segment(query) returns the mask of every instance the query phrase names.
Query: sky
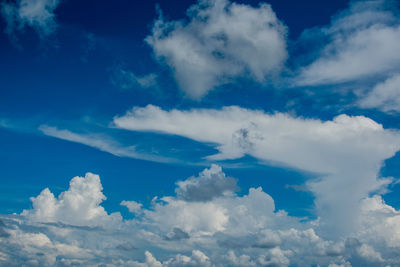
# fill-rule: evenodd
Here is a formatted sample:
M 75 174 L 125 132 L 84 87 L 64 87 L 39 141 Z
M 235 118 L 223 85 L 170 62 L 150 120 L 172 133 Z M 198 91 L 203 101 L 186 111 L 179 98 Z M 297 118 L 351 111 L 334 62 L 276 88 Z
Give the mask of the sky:
M 235 0 L 160 1 L 28 0 L 0 0 L 0 266 L 284 266 L 400 266 L 400 52 L 400 2 L 392 0 L 350 1 Z

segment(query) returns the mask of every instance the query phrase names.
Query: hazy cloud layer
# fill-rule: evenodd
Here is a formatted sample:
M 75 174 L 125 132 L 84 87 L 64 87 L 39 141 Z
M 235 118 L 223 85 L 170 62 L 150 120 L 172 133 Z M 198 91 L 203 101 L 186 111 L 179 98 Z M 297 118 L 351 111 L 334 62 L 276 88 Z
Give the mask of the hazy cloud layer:
M 112 69 L 111 76 L 111 82 L 114 86 L 123 90 L 128 90 L 136 88 L 143 88 L 145 89 L 157 86 L 157 75 L 153 73 L 141 76 L 137 75 L 131 71 L 120 66 L 117 66 Z
M 154 23 L 152 35 L 146 38 L 147 43 L 153 48 L 155 54 L 160 61 L 164 61 L 172 70 L 179 86 L 187 95 L 193 98 L 200 98 L 215 87 L 228 82 L 237 77 L 248 76 L 258 82 L 264 82 L 280 71 L 287 57 L 286 44 L 286 29 L 278 19 L 268 4 L 263 3 L 258 7 L 252 7 L 244 4 L 232 3 L 226 0 L 201 0 L 187 11 L 189 21 L 165 21 L 162 16 Z
M 30 27 L 34 29 L 40 37 L 45 37 L 53 33 L 56 29 L 57 25 L 54 12 L 60 2 L 59 0 L 18 0 L 14 3 L 5 1 L 1 3 L 1 12 L 7 24 L 5 31 L 15 42 L 16 39 L 15 34 L 18 32 L 22 32 L 26 27 Z

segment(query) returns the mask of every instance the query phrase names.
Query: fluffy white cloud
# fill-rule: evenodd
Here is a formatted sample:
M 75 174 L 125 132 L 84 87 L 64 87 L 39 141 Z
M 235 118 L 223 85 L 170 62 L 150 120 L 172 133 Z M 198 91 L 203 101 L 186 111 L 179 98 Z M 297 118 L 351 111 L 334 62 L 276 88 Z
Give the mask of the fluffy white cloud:
M 14 3 L 2 2 L 1 7 L 1 12 L 7 23 L 6 33 L 10 35 L 15 41 L 15 32 L 24 30 L 24 28 L 28 26 L 33 28 L 38 33 L 40 37 L 44 37 L 53 33 L 57 26 L 54 12 L 60 2 L 59 0 L 18 0 Z
M 381 125 L 366 117 L 341 115 L 336 117 L 331 121 L 323 121 L 312 119 L 295 118 L 285 114 L 278 113 L 270 115 L 261 111 L 251 110 L 233 106 L 220 109 L 195 109 L 183 111 L 175 110 L 165 111 L 155 106 L 149 105 L 143 108 L 134 108 L 123 116 L 114 118 L 114 124 L 120 128 L 139 131 L 153 131 L 178 135 L 209 144 L 215 144 L 220 153 L 207 157 L 212 160 L 235 159 L 248 154 L 267 163 L 271 162 L 321 174 L 321 179 L 309 181 L 306 185 L 316 197 L 316 206 L 322 219 L 321 223 L 331 227 L 334 218 L 343 218 L 341 222 L 335 223 L 335 227 L 352 230 L 351 226 L 357 218 L 357 212 L 360 200 L 370 193 L 384 188 L 386 184 L 390 183 L 390 179 L 379 179 L 378 173 L 383 161 L 393 156 L 400 148 L 400 135 L 398 131 L 384 129 Z M 337 233 L 333 230 L 332 235 Z
M 146 38 L 147 43 L 152 47 L 156 56 L 170 66 L 181 89 L 189 96 L 193 98 L 200 98 L 213 88 L 239 76 L 248 76 L 259 82 L 263 82 L 279 72 L 287 57 L 286 44 L 286 29 L 278 19 L 268 4 L 262 3 L 257 8 L 242 4 L 231 3 L 227 0 L 200 0 L 197 4 L 192 6 L 188 11 L 189 22 L 179 21 L 166 21 L 161 17 L 155 22 L 152 34 Z
M 122 201 L 119 205 L 126 206 L 131 213 L 138 214 L 141 212 L 142 204 L 135 201 Z
M 220 196 L 227 194 L 231 194 L 237 190 L 237 182 L 234 178 L 226 177 L 221 168 L 217 165 L 213 164 L 210 169 L 206 169 L 199 174 L 199 177 L 193 177 L 189 178 L 184 181 L 177 181 L 178 188 L 175 190 L 179 198 L 188 201 L 207 201 Z
M 102 187 L 99 176 L 88 172 L 84 177 L 76 177 L 71 180 L 69 189 L 61 194 L 56 199 L 53 193 L 47 188 L 42 191 L 39 196 L 31 198 L 33 209 L 23 211 L 22 215 L 27 217 L 30 221 L 45 222 L 60 222 L 73 225 L 94 226 L 105 226 L 109 224 L 115 225 L 119 223 L 122 219 L 119 213 L 108 214 L 100 204 L 106 198 L 102 192 Z
M 379 83 L 369 92 L 362 97 L 357 103 L 359 107 L 366 108 L 376 108 L 381 110 L 385 112 L 400 112 L 400 74 L 397 74 L 380 83 Z
M 350 8 L 335 16 L 330 26 L 318 30 L 316 35 L 328 38 L 329 42 L 322 50 L 318 58 L 309 65 L 301 69 L 299 76 L 295 79 L 298 85 L 311 85 L 332 84 L 369 79 L 374 76 L 379 75 L 383 75 L 398 70 L 400 66 L 400 55 L 398 52 L 397 45 L 400 41 L 400 21 L 392 11 L 397 9 L 392 2 L 381 0 L 375 1 L 360 1 L 351 3 Z M 316 33 L 315 31 L 307 32 L 312 35 Z
M 400 264 L 398 256 L 399 243 L 399 211 L 386 204 L 379 195 L 363 199 L 361 205 L 361 215 L 357 223 L 358 228 L 348 236 L 336 240 L 322 239 L 323 230 L 316 221 L 301 222 L 298 218 L 289 217 L 284 211 L 276 211 L 273 199 L 260 188 L 250 188 L 248 195 L 222 194 L 206 201 L 185 201 L 177 195 L 156 199 L 148 210 L 140 206 L 140 216 L 130 220 L 121 220 L 120 215 L 108 215 L 101 206 L 101 201 L 105 198 L 101 191 L 102 187 L 98 176 L 88 173 L 85 178 L 77 176 L 71 180 L 70 187 L 56 199 L 45 190 L 37 197 L 32 199 L 33 209 L 24 211 L 21 215 L 0 215 L 0 221 L 0 238 L 0 263 L 9 266 L 70 266 L 74 265 L 95 266 L 102 264 L 106 266 L 242 266 L 288 266 L 292 264 L 300 266 L 318 265 L 327 266 L 369 266 L 396 265 Z M 213 166 L 202 173 L 212 172 L 218 166 Z M 128 206 L 133 203 L 127 201 L 122 204 Z M 112 224 L 109 219 L 114 216 Z

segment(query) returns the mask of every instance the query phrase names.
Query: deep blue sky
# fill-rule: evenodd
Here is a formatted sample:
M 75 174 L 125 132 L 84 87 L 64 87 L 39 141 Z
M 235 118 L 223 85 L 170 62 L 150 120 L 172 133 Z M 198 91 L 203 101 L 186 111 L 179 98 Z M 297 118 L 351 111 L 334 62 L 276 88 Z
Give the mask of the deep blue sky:
M 317 101 L 306 96 L 304 92 L 295 89 L 275 90 L 246 81 L 224 86 L 200 101 L 188 99 L 179 91 L 169 69 L 157 63 L 149 46 L 144 42 L 144 38 L 151 33 L 152 24 L 157 16 L 156 6 L 160 7 L 165 17 L 172 20 L 184 18 L 187 8 L 196 2 L 171 0 L 155 1 L 138 1 L 116 0 L 111 2 L 90 0 L 86 1 L 64 0 L 55 11 L 58 28 L 54 34 L 41 40 L 29 26 L 17 34 L 18 44 L 12 43 L 4 31 L 6 25 L 4 20 L 0 20 L 0 115 L 7 123 L 8 127 L 0 128 L 0 213 L 19 213 L 22 209 L 30 207 L 29 197 L 38 195 L 43 188 L 48 187 L 57 194 L 64 190 L 71 178 L 90 171 L 101 175 L 105 195 L 110 199 L 103 205 L 110 211 L 120 210 L 119 201 L 131 198 L 146 204 L 155 195 L 173 194 L 176 180 L 184 179 L 201 171 L 205 167 L 188 164 L 176 164 L 158 163 L 115 156 L 84 145 L 45 136 L 36 129 L 41 125 L 45 124 L 82 132 L 102 132 L 110 134 L 128 144 L 154 145 L 166 153 L 174 147 L 188 159 L 204 156 L 210 148 L 190 140 L 171 136 L 137 134 L 106 128 L 115 115 L 121 115 L 133 106 L 157 105 L 164 108 L 219 107 L 232 104 L 267 111 L 293 112 L 286 104 L 291 99 L 296 99 L 299 103 L 295 111 L 299 116 L 324 119 L 330 119 L 344 111 L 336 108 L 340 101 L 335 97 L 326 97 Z M 287 184 L 300 185 L 313 175 L 290 169 L 260 165 L 250 158 L 244 158 L 243 162 L 249 162 L 247 167 L 225 169 L 226 174 L 238 178 L 242 193 L 246 193 L 248 188 L 260 186 L 275 199 L 278 209 L 286 209 L 290 214 L 300 216 L 311 215 L 313 196 L 309 193 L 286 188 Z M 297 42 L 304 30 L 329 24 L 332 15 L 347 7 L 349 1 L 306 1 L 274 0 L 269 2 L 278 17 L 289 28 L 288 49 L 294 53 L 289 56 L 289 66 L 298 55 Z M 111 83 L 112 69 L 120 65 L 138 75 L 154 72 L 159 75 L 159 87 L 157 92 L 141 88 L 122 90 Z M 387 127 L 397 127 L 400 117 L 350 107 L 345 109 L 347 114 L 368 116 Z M 395 176 L 400 174 L 398 154 L 394 159 L 390 160 L 383 172 L 387 175 Z M 387 201 L 396 207 L 400 206 L 400 199 L 393 193 L 387 195 Z M 258 1 L 237 1 L 256 6 Z M 244 94 L 241 90 L 242 86 L 248 88 Z M 189 148 L 192 153 L 188 153 L 184 148 Z M 399 190 L 397 185 L 393 189 Z

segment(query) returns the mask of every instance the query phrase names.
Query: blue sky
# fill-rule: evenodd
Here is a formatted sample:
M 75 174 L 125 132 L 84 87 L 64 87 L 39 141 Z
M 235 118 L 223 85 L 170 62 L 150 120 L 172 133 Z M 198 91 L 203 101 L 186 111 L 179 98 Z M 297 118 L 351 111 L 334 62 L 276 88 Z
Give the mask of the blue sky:
M 112 266 L 325 266 L 398 266 L 400 240 L 400 154 L 400 57 L 397 51 L 400 38 L 399 1 L 239 1 L 217 0 L 182 1 L 135 1 L 17 0 L 1 1 L 0 68 L 0 234 L 0 264 L 37 266 L 105 264 Z M 100 241 L 105 245 L 93 246 Z

